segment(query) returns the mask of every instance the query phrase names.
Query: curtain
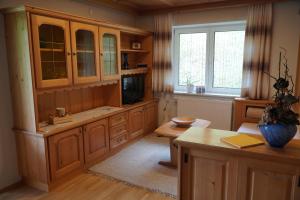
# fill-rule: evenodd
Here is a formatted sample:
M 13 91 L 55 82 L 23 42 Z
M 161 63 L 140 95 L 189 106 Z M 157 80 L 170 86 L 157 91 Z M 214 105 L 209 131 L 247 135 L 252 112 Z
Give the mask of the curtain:
M 155 93 L 173 93 L 172 67 L 172 60 L 171 56 L 172 48 L 171 50 L 172 38 L 172 25 L 173 19 L 172 14 L 166 14 L 164 15 L 158 15 L 154 17 L 154 52 L 153 61 L 154 59 L 153 68 L 153 89 Z
M 270 55 L 271 47 L 272 25 L 272 4 L 258 4 L 249 6 L 247 24 L 245 36 L 245 43 L 243 72 L 242 91 L 242 97 L 248 97 L 252 99 L 268 99 L 269 97 L 270 78 L 267 74 L 269 73 L 270 69 Z

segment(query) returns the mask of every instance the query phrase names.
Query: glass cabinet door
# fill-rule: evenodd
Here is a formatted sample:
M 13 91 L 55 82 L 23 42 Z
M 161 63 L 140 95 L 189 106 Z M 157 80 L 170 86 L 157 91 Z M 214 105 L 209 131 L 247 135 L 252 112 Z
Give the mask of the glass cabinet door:
M 103 28 L 100 27 L 101 43 L 101 70 L 102 80 L 110 80 L 119 79 L 120 77 L 120 50 L 119 45 L 120 32 L 116 30 L 113 29 Z
M 32 15 L 32 23 L 33 45 L 37 87 L 42 88 L 62 86 L 66 86 L 72 84 L 71 57 L 69 37 L 69 21 L 34 15 Z
M 96 26 L 78 23 L 72 22 L 71 23 L 72 46 L 73 54 L 73 59 L 74 84 L 95 82 L 100 80 L 99 56 L 99 46 L 98 27 Z

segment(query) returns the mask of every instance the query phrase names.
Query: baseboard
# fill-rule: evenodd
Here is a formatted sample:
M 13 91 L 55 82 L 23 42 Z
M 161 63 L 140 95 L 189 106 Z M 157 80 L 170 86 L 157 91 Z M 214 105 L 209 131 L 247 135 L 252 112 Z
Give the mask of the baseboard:
M 20 180 L 17 182 L 12 184 L 5 187 L 1 189 L 0 188 L 0 193 L 3 193 L 16 188 L 21 187 L 19 186 L 23 185 L 23 181 L 21 180 Z

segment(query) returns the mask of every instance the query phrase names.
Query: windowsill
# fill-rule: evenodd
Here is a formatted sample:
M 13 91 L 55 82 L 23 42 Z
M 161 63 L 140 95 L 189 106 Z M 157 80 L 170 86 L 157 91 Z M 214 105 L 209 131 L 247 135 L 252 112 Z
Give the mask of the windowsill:
M 240 97 L 240 95 L 232 94 L 227 94 L 211 93 L 198 93 L 192 92 L 194 93 L 189 93 L 185 91 L 174 91 L 174 95 L 184 95 L 188 96 L 203 97 L 216 98 L 220 98 L 233 99 L 239 97 Z

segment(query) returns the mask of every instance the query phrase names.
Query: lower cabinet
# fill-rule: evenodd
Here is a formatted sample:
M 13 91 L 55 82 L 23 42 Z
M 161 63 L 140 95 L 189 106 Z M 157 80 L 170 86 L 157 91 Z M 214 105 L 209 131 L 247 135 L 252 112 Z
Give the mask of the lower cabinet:
M 180 177 L 181 181 L 180 188 L 180 200 L 201 200 L 199 199 L 208 200 L 236 200 L 234 191 L 237 185 L 236 180 L 236 175 L 234 171 L 236 164 L 232 158 L 216 154 L 212 154 L 208 156 L 206 152 L 191 150 L 193 151 L 188 152 L 188 151 L 182 153 L 181 160 L 181 166 Z
M 209 200 L 296 200 L 300 199 L 300 180 L 299 175 L 300 171 L 300 167 L 295 165 L 284 164 L 277 162 L 266 161 L 257 159 L 249 159 L 242 157 L 232 156 L 216 151 L 210 151 L 181 148 L 180 159 L 180 165 L 179 200 L 198 200 L 202 199 Z
M 84 134 L 83 132 L 84 138 L 84 146 L 85 162 L 88 163 L 93 163 L 93 161 L 97 161 L 98 160 L 108 152 L 109 152 L 109 139 L 108 126 L 108 122 L 107 118 L 102 120 L 98 121 L 88 124 L 84 126 Z
M 152 133 L 155 129 L 156 128 L 158 123 L 157 114 L 157 103 L 153 103 L 145 106 L 144 117 L 145 122 L 144 127 L 145 133 Z
M 261 200 L 296 200 L 300 199 L 300 179 L 298 175 L 296 175 L 300 173 L 300 166 L 296 167 L 296 166 L 276 162 L 270 162 L 258 160 L 250 159 L 241 159 L 239 163 L 239 188 L 238 199 Z
M 139 107 L 129 111 L 129 139 L 132 139 L 137 137 L 143 134 L 144 132 L 144 107 Z
M 81 128 L 76 128 L 71 130 L 60 133 L 49 137 L 49 156 L 50 164 L 51 180 L 53 181 L 60 178 L 65 175 L 76 170 L 78 170 L 84 167 L 83 143 L 82 130 Z

